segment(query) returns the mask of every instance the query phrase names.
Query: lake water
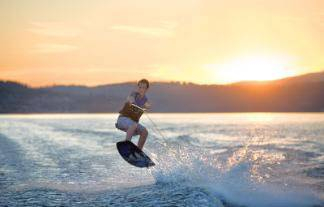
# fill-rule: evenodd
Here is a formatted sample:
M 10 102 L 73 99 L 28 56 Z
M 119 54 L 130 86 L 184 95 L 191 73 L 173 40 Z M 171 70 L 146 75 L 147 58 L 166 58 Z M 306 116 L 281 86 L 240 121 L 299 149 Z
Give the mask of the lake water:
M 156 166 L 148 169 L 134 167 L 125 162 L 117 152 L 115 143 L 125 138 L 125 134 L 114 127 L 118 114 L 89 114 L 21 115 L 0 115 L 0 206 L 172 206 L 245 206 L 249 207 L 262 206 L 324 206 L 324 113 L 214 113 L 210 114 L 144 114 L 140 121 L 147 127 L 149 134 L 144 150 L 155 162 Z M 137 143 L 138 137 L 133 137 L 133 141 Z

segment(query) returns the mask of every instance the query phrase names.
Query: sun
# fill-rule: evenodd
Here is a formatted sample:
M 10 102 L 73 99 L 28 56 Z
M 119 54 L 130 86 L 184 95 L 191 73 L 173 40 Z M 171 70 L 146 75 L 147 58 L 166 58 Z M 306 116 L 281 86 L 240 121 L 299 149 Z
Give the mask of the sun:
M 273 56 L 255 55 L 252 56 L 245 56 L 233 59 L 223 64 L 211 64 L 205 65 L 205 68 L 209 70 L 212 74 L 215 82 L 222 83 L 229 83 L 241 81 L 262 81 L 273 80 L 295 75 L 289 68 L 291 63 L 290 58 L 282 56 Z

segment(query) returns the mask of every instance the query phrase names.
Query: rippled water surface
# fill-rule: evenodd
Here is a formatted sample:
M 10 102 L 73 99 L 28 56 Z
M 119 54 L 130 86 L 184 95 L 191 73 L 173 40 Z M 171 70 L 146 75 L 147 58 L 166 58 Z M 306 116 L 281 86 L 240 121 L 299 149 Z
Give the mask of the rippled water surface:
M 155 114 L 143 115 L 141 121 L 147 128 L 150 133 L 144 150 L 156 163 L 155 167 L 142 169 L 131 166 L 120 157 L 116 149 L 115 143 L 123 139 L 125 134 L 113 127 L 118 114 L 26 115 L 0 115 L 0 206 L 173 206 L 295 206 L 324 206 L 324 113 L 216 113 L 214 114 Z M 137 143 L 138 137 L 134 137 L 133 141 Z

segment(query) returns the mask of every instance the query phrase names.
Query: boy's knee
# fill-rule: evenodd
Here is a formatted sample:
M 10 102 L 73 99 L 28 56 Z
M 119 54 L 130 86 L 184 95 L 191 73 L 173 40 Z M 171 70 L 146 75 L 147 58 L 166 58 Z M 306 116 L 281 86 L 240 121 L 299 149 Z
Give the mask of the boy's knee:
M 145 127 L 142 131 L 142 135 L 143 135 L 147 136 L 148 134 L 148 132 L 146 128 Z

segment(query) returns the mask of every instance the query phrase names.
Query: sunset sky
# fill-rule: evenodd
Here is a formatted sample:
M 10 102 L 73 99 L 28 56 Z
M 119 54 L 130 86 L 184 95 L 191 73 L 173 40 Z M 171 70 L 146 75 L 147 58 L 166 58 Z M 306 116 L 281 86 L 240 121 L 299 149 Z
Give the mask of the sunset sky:
M 203 84 L 221 84 L 244 80 L 268 80 L 324 70 L 324 0 L 231 0 L 227 1 L 213 0 L 179 0 L 175 1 L 129 0 L 26 0 L 0 0 L 0 80 L 16 80 L 32 86 L 41 86 L 57 84 L 73 84 L 94 85 L 132 81 L 144 78 L 154 81 L 185 81 Z

